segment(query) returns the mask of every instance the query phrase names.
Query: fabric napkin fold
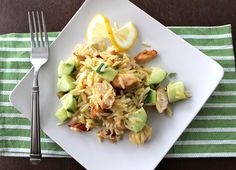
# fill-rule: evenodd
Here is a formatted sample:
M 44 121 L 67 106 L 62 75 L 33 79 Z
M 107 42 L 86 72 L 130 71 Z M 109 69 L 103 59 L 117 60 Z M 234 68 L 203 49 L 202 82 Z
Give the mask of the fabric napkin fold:
M 232 157 L 236 156 L 236 80 L 234 57 L 232 42 L 231 25 L 222 25 L 224 26 L 204 27 L 168 27 L 174 32 L 204 53 L 218 62 L 224 69 L 225 73 L 223 79 L 218 86 L 202 109 L 167 154 L 166 157 Z M 20 113 L 13 107 L 9 101 L 9 95 L 15 86 L 22 78 L 31 67 L 29 60 L 30 54 L 30 41 L 29 34 L 15 33 L 10 34 L 0 35 L 0 155 L 5 156 L 29 156 L 30 146 L 30 122 Z M 41 131 L 42 153 L 44 157 L 48 156 L 53 157 L 68 157 L 69 155 L 65 152 L 56 144 Z M 55 40 L 58 33 L 49 33 L 49 39 L 51 42 Z

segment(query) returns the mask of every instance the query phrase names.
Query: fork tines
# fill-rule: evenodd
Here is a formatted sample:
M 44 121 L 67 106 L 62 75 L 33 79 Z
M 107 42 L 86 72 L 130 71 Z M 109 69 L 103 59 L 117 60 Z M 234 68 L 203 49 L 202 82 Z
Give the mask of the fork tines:
M 38 47 L 47 47 L 48 45 L 48 38 L 46 28 L 44 17 L 44 15 L 42 11 L 40 12 L 41 14 L 41 18 L 38 11 L 28 11 L 28 16 L 29 28 L 31 36 L 31 43 L 33 48 Z

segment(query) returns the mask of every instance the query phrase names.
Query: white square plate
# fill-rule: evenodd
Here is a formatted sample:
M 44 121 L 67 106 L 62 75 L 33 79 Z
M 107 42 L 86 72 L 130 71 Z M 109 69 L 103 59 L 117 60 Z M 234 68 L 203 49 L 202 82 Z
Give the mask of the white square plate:
M 64 149 L 69 154 L 89 170 L 126 170 L 124 169 L 135 170 L 154 169 L 198 112 L 216 87 L 223 75 L 223 70 L 220 65 L 180 38 L 157 21 L 127 0 L 87 0 L 63 30 L 50 48 L 50 54 L 49 61 L 45 64 L 40 73 L 41 127 L 45 133 Z M 178 80 L 183 80 L 188 88 L 191 92 L 192 96 L 189 100 L 176 104 L 174 108 L 174 116 L 171 118 L 155 113 L 150 114 L 149 120 L 150 124 L 153 128 L 153 137 L 149 142 L 142 146 L 137 146 L 130 143 L 127 136 L 120 142 L 116 144 L 112 144 L 108 142 L 99 143 L 95 136 L 95 132 L 83 133 L 76 133 L 63 126 L 56 126 L 57 121 L 54 115 L 55 112 L 61 105 L 56 95 L 57 89 L 57 68 L 60 60 L 68 58 L 78 43 L 85 43 L 85 34 L 87 26 L 92 17 L 97 13 L 101 13 L 107 16 L 111 21 L 115 21 L 121 25 L 133 20 L 139 31 L 139 39 L 132 53 L 136 53 L 143 50 L 140 44 L 142 40 L 149 42 L 154 49 L 158 50 L 160 54 L 156 59 L 148 64 L 152 66 L 159 66 L 170 72 L 178 72 Z M 33 73 L 32 69 L 15 88 L 10 97 L 12 104 L 22 113 L 30 119 L 31 107 L 31 90 Z

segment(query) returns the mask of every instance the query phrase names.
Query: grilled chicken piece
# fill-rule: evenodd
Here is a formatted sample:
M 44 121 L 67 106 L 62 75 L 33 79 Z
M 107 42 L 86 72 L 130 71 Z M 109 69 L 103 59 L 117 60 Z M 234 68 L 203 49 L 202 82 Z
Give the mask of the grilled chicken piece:
M 158 54 L 159 53 L 155 50 L 153 50 L 147 51 L 149 50 L 145 50 L 139 53 L 138 54 L 134 59 L 135 59 L 137 63 L 145 63 L 150 61 L 154 59 Z
M 167 93 L 165 89 L 165 87 L 162 87 L 162 86 L 158 88 L 157 91 L 157 98 L 156 107 L 158 111 L 158 112 L 163 113 L 168 107 L 168 100 Z
M 99 99 L 101 100 L 99 100 L 99 104 L 102 110 L 103 109 L 110 109 L 112 106 L 115 100 L 115 93 L 113 89 L 110 93 L 112 94 L 107 95 L 105 94 L 109 92 L 109 88 L 105 86 L 107 85 L 103 83 L 96 83 L 95 86 L 95 90 Z
M 115 78 L 111 83 L 114 88 L 123 89 L 131 89 L 138 85 L 140 81 L 135 75 L 131 74 L 118 74 Z

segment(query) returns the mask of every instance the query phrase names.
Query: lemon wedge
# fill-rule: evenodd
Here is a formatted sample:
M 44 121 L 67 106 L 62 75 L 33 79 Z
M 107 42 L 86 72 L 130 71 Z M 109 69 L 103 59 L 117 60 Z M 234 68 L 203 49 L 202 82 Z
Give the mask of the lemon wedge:
M 86 36 L 87 44 L 89 45 L 102 43 L 105 40 L 109 39 L 113 46 L 120 51 L 125 51 L 129 49 L 133 46 L 136 41 L 138 34 L 138 32 L 135 26 L 132 22 L 130 22 L 125 25 L 117 30 L 113 31 L 112 27 L 111 27 L 109 19 L 105 16 L 100 14 L 96 14 L 89 24 L 88 28 L 87 29 Z
M 98 43 L 109 37 L 109 34 L 113 34 L 111 24 L 110 26 L 110 22 L 108 18 L 100 14 L 96 14 L 90 22 L 87 29 L 86 36 L 86 40 L 89 45 Z
M 134 44 L 135 43 L 138 36 L 138 32 L 135 26 L 132 22 L 130 22 L 128 23 L 119 29 L 115 31 L 114 32 L 113 34 L 109 34 L 109 37 L 114 47 L 121 51 L 125 51 L 131 48 Z

